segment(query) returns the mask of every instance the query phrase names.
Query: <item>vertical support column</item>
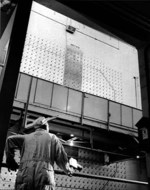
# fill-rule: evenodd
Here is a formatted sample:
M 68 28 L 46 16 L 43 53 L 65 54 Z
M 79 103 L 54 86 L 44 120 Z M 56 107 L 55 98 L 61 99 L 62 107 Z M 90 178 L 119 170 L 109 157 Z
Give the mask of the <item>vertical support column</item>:
M 148 153 L 146 153 L 146 165 L 147 171 L 148 183 L 149 185 L 148 186 L 150 190 L 150 152 Z
M 142 99 L 142 103 L 143 117 L 150 118 L 150 44 L 147 44 L 147 46 L 139 50 L 139 59 L 140 77 L 141 91 Z M 146 160 L 147 176 L 148 178 L 149 188 L 150 190 L 150 151 L 147 151 L 146 156 Z M 148 126 L 149 128 L 150 131 L 150 126 Z M 150 138 L 149 136 L 148 138 Z
M 3 64 L 5 55 L 6 51 L 5 53 L 5 47 L 7 43 L 10 38 L 11 33 L 13 25 L 16 12 L 16 8 L 13 12 L 13 13 L 8 23 L 6 28 L 5 29 L 1 38 L 0 39 L 0 63 Z
M 142 100 L 142 104 L 143 116 L 145 117 L 149 117 L 150 115 L 150 47 L 148 46 L 146 47 L 141 49 L 140 48 L 138 52 L 139 54 L 139 64 L 140 76 L 141 92 Z
M 86 98 L 84 91 L 82 94 L 82 100 L 81 113 L 81 125 L 83 125 L 84 111 L 85 98 Z
M 22 127 L 21 131 L 23 131 L 25 127 L 26 123 L 27 116 L 29 103 L 30 99 L 31 89 L 32 87 L 33 77 L 31 77 L 29 85 L 28 93 L 27 98 L 27 102 L 25 103 L 24 110 L 24 116 L 23 120 Z
M 147 86 L 146 84 L 147 89 L 147 93 L 148 101 L 147 100 L 148 106 L 148 116 L 150 119 L 150 44 L 148 45 L 147 45 L 144 51 L 145 61 L 145 67 L 146 73 L 145 71 Z
M 32 1 L 33 0 L 18 0 L 17 8 L 13 26 L 12 31 L 10 38 L 10 41 L 7 54 L 5 66 L 1 75 L 0 80 L 0 140 L 0 164 L 1 164 L 3 157 L 4 150 L 7 132 L 8 130 L 9 121 L 11 114 L 16 86 L 17 81 L 19 72 L 22 55 L 28 24 L 31 9 Z
M 107 129 L 109 132 L 110 124 L 110 119 L 111 115 L 109 111 L 110 109 L 110 101 L 108 101 L 108 105 L 107 116 Z
M 146 74 L 147 88 L 147 92 L 148 102 L 147 100 L 148 108 L 148 116 L 150 119 L 150 43 L 145 49 L 144 54 L 145 52 L 144 56 L 145 54 L 145 62 Z M 146 162 L 147 172 L 149 187 L 150 189 L 150 150 L 148 153 L 147 151 L 146 158 Z M 150 129 L 150 126 L 149 127 Z

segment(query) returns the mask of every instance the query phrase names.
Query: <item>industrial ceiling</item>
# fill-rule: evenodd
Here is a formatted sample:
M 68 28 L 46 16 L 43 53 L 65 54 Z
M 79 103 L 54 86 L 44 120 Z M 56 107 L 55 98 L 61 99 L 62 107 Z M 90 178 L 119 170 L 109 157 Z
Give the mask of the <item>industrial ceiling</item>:
M 97 0 L 93 1 L 87 0 L 75 0 L 71 1 L 65 0 L 58 0 L 58 1 L 76 11 L 86 16 L 94 22 L 102 27 L 103 27 L 127 42 L 138 47 L 138 48 L 142 46 L 146 43 L 150 41 L 150 1 L 105 1 Z

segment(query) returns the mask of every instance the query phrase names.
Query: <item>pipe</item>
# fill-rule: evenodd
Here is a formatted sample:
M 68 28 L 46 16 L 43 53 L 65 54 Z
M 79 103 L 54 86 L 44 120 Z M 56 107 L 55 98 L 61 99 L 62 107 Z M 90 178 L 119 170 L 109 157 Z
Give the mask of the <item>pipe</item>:
M 27 98 L 27 102 L 25 104 L 24 119 L 23 120 L 22 127 L 22 131 L 25 127 L 26 121 L 28 109 L 30 97 L 32 85 L 33 77 L 31 77 L 29 85 L 28 93 Z
M 84 102 L 85 104 L 84 100 L 85 102 L 85 97 L 86 97 L 84 92 L 83 91 L 82 98 L 81 111 L 81 125 L 83 125 L 84 111 Z
M 131 158 L 131 155 L 129 155 L 118 153 L 107 151 L 102 150 L 98 149 L 96 149 L 92 148 L 94 149 L 90 148 L 76 145 L 73 145 L 73 147 L 86 150 L 93 151 L 93 152 L 106 153 L 112 155 L 121 156 L 125 158 Z M 63 141 L 63 145 L 66 146 L 70 146 L 68 143 L 67 145 L 65 141 L 65 144 Z
M 135 98 L 136 104 L 136 108 L 138 108 L 138 103 L 137 98 L 138 100 L 137 95 L 137 77 L 134 76 L 133 79 L 134 79 L 135 91 Z

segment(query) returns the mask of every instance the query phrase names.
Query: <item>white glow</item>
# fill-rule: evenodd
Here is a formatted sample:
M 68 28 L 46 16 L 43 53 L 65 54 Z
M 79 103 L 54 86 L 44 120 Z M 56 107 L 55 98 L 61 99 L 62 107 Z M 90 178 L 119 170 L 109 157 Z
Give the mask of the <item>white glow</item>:
M 70 142 L 70 146 L 73 146 L 74 144 L 72 140 Z

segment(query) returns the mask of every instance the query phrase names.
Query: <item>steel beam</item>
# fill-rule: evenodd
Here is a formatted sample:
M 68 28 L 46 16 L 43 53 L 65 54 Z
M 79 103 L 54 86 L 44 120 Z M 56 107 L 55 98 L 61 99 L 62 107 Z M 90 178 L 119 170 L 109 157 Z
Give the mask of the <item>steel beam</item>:
M 1 164 L 3 157 L 6 138 L 9 124 L 10 117 L 11 115 L 14 98 L 16 87 L 22 56 L 24 45 L 27 30 L 30 13 L 31 10 L 32 0 L 18 0 L 16 13 L 10 38 L 10 42 L 8 48 L 5 65 L 2 71 L 2 73 L 0 77 L 0 164 Z
M 112 181 L 124 183 L 134 184 L 141 185 L 148 185 L 149 183 L 145 181 L 141 181 L 126 179 L 113 177 L 105 176 L 97 175 L 85 174 L 77 172 L 72 175 L 75 177 L 80 177 L 94 179 L 103 180 Z M 55 173 L 58 174 L 63 175 L 67 175 L 63 172 L 65 171 L 59 170 L 55 170 Z M 4 163 L 2 163 L 2 167 L 6 167 L 7 169 L 7 165 Z
M 96 175 L 86 174 L 81 173 L 77 172 L 79 173 L 74 173 L 73 176 L 76 177 L 80 177 L 94 179 L 105 180 L 118 182 L 127 183 L 141 185 L 148 185 L 148 182 L 143 181 L 139 181 L 126 179 L 113 177 Z M 57 174 L 62 174 L 63 176 L 64 172 L 60 170 L 55 170 L 56 175 Z

